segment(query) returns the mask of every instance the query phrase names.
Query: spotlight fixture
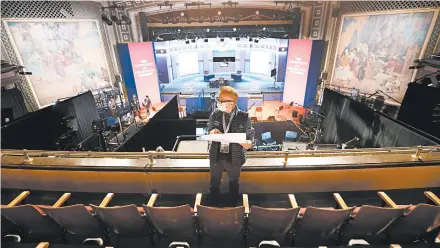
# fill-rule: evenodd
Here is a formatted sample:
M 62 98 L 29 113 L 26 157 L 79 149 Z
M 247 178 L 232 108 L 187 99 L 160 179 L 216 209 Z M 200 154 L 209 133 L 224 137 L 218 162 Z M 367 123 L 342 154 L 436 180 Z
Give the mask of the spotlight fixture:
M 206 32 L 210 32 L 210 29 L 208 28 L 207 27 Z
M 259 40 L 255 39 L 254 41 L 255 43 L 259 43 Z
M 254 40 L 251 38 L 249 38 L 249 42 L 252 42 Z
M 111 18 L 111 19 L 115 24 L 119 25 L 123 24 L 122 23 L 121 19 L 118 18 L 117 13 L 116 13 L 112 11 Z
M 204 42 L 208 42 L 208 39 L 206 38 L 205 37 Z
M 186 40 L 185 43 L 188 44 L 190 43 L 189 40 Z
M 236 41 L 240 41 L 240 38 L 238 37 L 237 36 Z
M 103 20 L 106 24 L 111 26 L 112 24 L 112 20 L 109 18 L 108 13 L 103 11 L 102 14 L 102 22 Z
M 224 38 L 220 38 L 220 42 L 224 42 Z
M 192 39 L 191 42 L 194 43 L 197 41 L 194 39 Z
M 234 26 L 233 31 L 235 32 L 237 30 Z
M 129 25 L 131 25 L 131 20 L 128 16 L 124 15 L 121 15 L 121 18 L 124 23 L 124 24 Z

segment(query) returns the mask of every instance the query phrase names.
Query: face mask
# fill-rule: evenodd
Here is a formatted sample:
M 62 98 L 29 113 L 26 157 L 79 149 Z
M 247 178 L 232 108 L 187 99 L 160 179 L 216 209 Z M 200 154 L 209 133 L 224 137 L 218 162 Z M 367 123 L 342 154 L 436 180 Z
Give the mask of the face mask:
M 220 111 L 225 112 L 226 112 L 227 108 L 227 107 L 226 103 L 217 103 L 217 107 Z

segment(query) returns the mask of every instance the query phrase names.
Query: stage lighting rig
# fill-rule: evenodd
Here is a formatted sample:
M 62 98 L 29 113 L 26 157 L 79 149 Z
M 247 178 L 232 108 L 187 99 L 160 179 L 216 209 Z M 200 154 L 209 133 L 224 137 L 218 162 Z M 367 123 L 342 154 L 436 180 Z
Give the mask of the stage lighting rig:
M 175 5 L 169 2 L 171 1 L 165 1 L 162 3 L 156 5 L 159 6 L 160 9 L 163 7 L 161 6 L 168 7 L 171 9 L 173 9 L 171 8 Z
M 118 14 L 117 15 L 116 11 L 112 10 L 112 12 L 111 17 L 110 17 L 113 22 L 118 25 L 121 25 L 122 23 L 121 19 L 119 19 Z
M 190 3 L 185 3 L 184 5 L 186 9 L 189 7 L 196 7 L 200 8 L 202 6 L 207 6 L 212 7 L 212 4 L 211 3 L 197 2 L 188 2 Z
M 131 23 L 131 19 L 127 16 L 123 14 L 121 14 L 119 18 L 118 16 L 118 12 L 117 14 L 116 9 L 122 9 L 123 11 L 124 7 L 123 6 L 119 7 L 121 6 L 111 5 L 113 6 L 103 7 L 101 9 L 101 19 L 108 25 L 112 25 L 113 22 L 118 25 L 130 25 Z M 111 11 L 111 15 L 109 17 L 109 15 L 110 10 Z
M 227 6 L 231 8 L 234 7 L 236 8 L 238 6 L 236 5 L 240 3 L 237 2 L 228 1 L 226 2 L 222 2 L 223 7 L 226 7 Z

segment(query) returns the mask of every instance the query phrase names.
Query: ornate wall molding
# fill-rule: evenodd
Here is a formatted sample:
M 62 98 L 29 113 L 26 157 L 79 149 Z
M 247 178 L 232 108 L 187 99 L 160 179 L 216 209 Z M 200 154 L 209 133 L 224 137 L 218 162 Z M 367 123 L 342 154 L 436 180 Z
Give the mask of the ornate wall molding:
M 310 37 L 311 39 L 320 40 L 324 39 L 325 31 L 326 26 L 328 18 L 328 9 L 330 5 L 330 2 L 326 1 L 316 1 L 314 5 L 312 15 L 311 22 Z

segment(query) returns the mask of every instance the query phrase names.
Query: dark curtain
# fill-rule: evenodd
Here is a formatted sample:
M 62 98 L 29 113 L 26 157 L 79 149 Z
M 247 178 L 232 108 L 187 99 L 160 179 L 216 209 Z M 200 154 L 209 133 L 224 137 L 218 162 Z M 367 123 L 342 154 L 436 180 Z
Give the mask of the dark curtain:
M 13 114 L 13 119 L 16 119 L 26 114 L 27 114 L 27 110 L 25 104 L 21 91 L 16 88 L 11 89 L 7 90 L 1 92 L 1 108 L 12 108 Z
M 78 136 L 80 140 L 84 140 L 93 134 L 92 125 L 93 120 L 100 119 L 97 109 L 95 101 L 92 92 L 87 92 L 87 93 L 71 99 L 71 103 L 69 108 L 72 108 L 71 112 L 73 113 L 76 118 L 78 127 Z
M 136 134 L 131 137 L 115 150 L 121 152 L 141 152 L 143 147 L 147 150 L 155 150 L 158 146 L 162 146 L 166 150 L 172 150 L 178 135 L 196 135 L 196 120 L 193 119 L 189 120 L 157 120 L 151 119 L 148 123 L 139 130 Z
M 77 131 L 78 136 L 77 140 L 81 141 L 93 134 L 91 127 L 92 121 L 99 118 L 93 96 L 91 92 L 85 93 L 55 104 L 23 116 L 6 125 L 1 129 L 2 135 L 1 143 L 2 148 L 17 149 L 25 149 L 58 150 L 57 141 L 66 131 L 65 127 L 61 125 L 63 118 L 69 116 L 73 116 L 77 118 L 70 122 L 72 128 Z
M 179 119 L 179 113 L 178 96 L 176 95 L 157 113 L 154 115 L 152 119 L 156 120 L 163 119 L 175 119 L 175 120 Z
M 328 115 L 323 123 L 324 130 L 322 143 L 333 144 L 346 142 L 356 137 L 360 138 L 360 147 L 365 148 L 394 147 L 425 145 L 435 145 L 440 143 L 440 140 L 396 120 L 394 120 L 358 102 L 352 100 L 336 92 L 326 89 L 324 93 L 324 97 L 322 107 Z

